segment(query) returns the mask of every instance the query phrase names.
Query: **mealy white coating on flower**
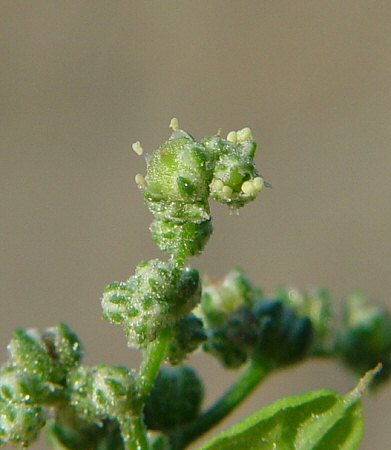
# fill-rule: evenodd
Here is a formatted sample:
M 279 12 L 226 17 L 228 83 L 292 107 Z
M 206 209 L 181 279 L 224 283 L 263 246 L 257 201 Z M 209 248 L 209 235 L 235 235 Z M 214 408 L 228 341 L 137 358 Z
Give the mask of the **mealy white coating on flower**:
M 175 117 L 173 117 L 170 122 L 169 127 L 170 128 L 175 131 L 179 129 L 179 122 L 177 118 Z
M 132 144 L 132 148 L 136 154 L 140 156 L 142 155 L 144 150 L 143 149 L 140 143 L 140 141 L 138 141 Z

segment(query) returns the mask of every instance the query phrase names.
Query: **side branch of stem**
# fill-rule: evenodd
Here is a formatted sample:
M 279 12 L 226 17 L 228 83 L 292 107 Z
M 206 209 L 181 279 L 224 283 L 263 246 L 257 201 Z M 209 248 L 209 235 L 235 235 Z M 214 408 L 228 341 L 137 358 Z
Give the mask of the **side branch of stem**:
M 251 361 L 244 369 L 239 377 L 223 394 L 216 402 L 191 423 L 174 433 L 170 436 L 172 445 L 174 450 L 180 450 L 184 448 L 191 442 L 211 429 L 223 419 L 243 401 L 244 401 L 271 370 L 264 362 L 256 361 Z

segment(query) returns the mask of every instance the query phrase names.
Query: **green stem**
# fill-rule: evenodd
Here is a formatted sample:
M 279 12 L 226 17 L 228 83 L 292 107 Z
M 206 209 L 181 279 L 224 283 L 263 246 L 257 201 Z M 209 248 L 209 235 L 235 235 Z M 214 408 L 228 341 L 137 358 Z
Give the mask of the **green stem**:
M 234 383 L 216 402 L 191 423 L 171 435 L 171 442 L 174 450 L 180 450 L 184 448 L 192 441 L 208 431 L 222 420 L 246 398 L 266 376 L 270 371 L 270 367 L 263 362 L 255 361 L 251 361 L 243 371 L 238 379 Z
M 147 348 L 137 376 L 136 383 L 138 394 L 138 401 L 133 412 L 133 416 L 124 416 L 118 418 L 120 425 L 125 450 L 148 450 L 149 448 L 147 436 L 142 413 L 145 401 L 149 393 L 153 386 L 154 382 L 159 370 L 160 365 L 166 353 L 167 347 L 169 343 L 170 333 L 169 329 L 162 329 L 159 335 Z
M 128 416 L 126 417 L 119 418 L 120 428 L 125 450 L 148 450 L 149 448 L 145 427 L 141 416 L 133 417 Z
M 141 404 L 143 404 L 153 386 L 154 382 L 159 370 L 160 365 L 166 353 L 167 347 L 169 343 L 170 333 L 170 329 L 163 329 L 158 337 L 148 346 L 141 364 L 136 382 Z

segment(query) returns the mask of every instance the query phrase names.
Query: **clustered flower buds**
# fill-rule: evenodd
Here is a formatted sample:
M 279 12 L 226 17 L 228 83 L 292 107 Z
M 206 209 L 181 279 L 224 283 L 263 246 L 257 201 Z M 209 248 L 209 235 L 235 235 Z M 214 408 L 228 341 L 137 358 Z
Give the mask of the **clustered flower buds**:
M 201 289 L 198 270 L 178 267 L 171 262 L 163 262 L 156 259 L 149 261 L 143 261 L 136 268 L 135 275 L 131 276 L 127 282 L 117 282 L 109 284 L 104 291 L 102 302 L 103 317 L 114 323 L 122 325 L 128 338 L 129 346 L 143 347 L 156 338 L 158 332 L 164 327 L 171 326 L 185 314 L 191 311 L 199 301 Z
M 55 327 L 49 328 L 42 334 L 35 330 L 16 329 L 8 347 L 11 357 L 9 362 L 0 369 L 0 443 L 5 442 L 27 446 L 36 439 L 40 430 L 46 423 L 47 407 L 65 398 L 66 379 L 69 371 L 77 366 L 82 356 L 82 348 L 77 336 L 64 324 L 60 324 Z
M 102 364 L 90 367 L 81 364 L 83 353 L 79 338 L 63 323 L 41 333 L 36 330 L 17 329 L 8 347 L 11 359 L 0 368 L 0 444 L 28 446 L 36 439 L 52 410 L 48 434 L 55 448 L 118 450 L 125 448 L 159 450 L 180 448 L 226 415 L 267 372 L 301 360 L 308 355 L 336 356 L 360 375 L 382 362 L 383 368 L 376 380 L 381 381 L 391 375 L 391 317 L 384 309 L 372 304 L 360 293 L 354 293 L 346 300 L 342 328 L 335 331 L 330 326 L 332 316 L 328 291 L 319 289 L 304 291 L 280 288 L 274 297 L 266 298 L 260 289 L 255 287 L 240 269 L 234 269 L 216 284 L 205 279 L 202 286 L 198 271 L 185 266 L 187 258 L 202 251 L 212 232 L 209 198 L 237 209 L 254 200 L 266 183 L 255 167 L 256 144 L 249 128 L 229 132 L 225 139 L 219 133 L 196 141 L 190 134 L 179 128 L 177 119 L 171 119 L 171 137 L 154 152 L 146 155 L 146 175 L 136 174 L 135 181 L 144 194 L 144 200 L 154 217 L 150 229 L 153 239 L 162 251 L 170 255 L 168 261 L 154 259 L 140 262 L 127 282 L 112 282 L 105 288 L 102 299 L 103 318 L 123 327 L 130 346 L 144 349 L 146 356 L 138 373 L 125 367 Z M 205 413 L 199 414 L 204 392 L 202 381 L 194 370 L 180 363 L 201 345 L 227 368 L 236 368 L 250 361 L 242 379 Z M 138 156 L 145 154 L 139 141 L 131 146 Z M 176 367 L 158 369 L 163 359 Z
M 228 205 L 232 208 L 238 208 L 255 199 L 264 184 L 264 180 L 257 172 L 254 162 L 256 147 L 250 128 L 230 132 L 226 139 L 217 134 L 211 137 L 204 137 L 199 143 L 188 133 L 180 129 L 177 120 L 173 119 L 170 125 L 173 129 L 172 135 L 161 147 L 146 157 L 147 168 L 145 176 L 137 174 L 136 182 L 144 191 L 145 202 L 154 216 L 151 230 L 153 238 L 162 251 L 170 254 L 178 261 L 184 261 L 189 255 L 196 255 L 202 251 L 212 231 L 209 203 L 209 196 L 217 201 Z M 138 155 L 143 155 L 143 149 L 138 141 L 132 147 Z
M 104 419 L 110 418 L 115 419 L 119 416 L 130 414 L 137 396 L 135 386 L 135 375 L 133 371 L 121 366 L 112 366 L 101 364 L 94 367 L 81 366 L 70 374 L 69 384 L 71 388 L 70 399 L 70 403 L 82 417 L 89 421 L 99 423 Z
M 366 296 L 360 291 L 356 291 L 347 297 L 344 304 L 343 321 L 342 328 L 338 331 L 335 345 L 337 354 L 339 355 L 344 363 L 359 375 L 361 375 L 380 362 L 382 363 L 382 369 L 374 380 L 378 383 L 387 379 L 391 374 L 391 317 L 388 311 L 376 304 L 370 302 Z
M 332 316 L 331 300 L 329 292 L 323 288 L 314 288 L 305 290 L 301 290 L 292 287 L 288 288 L 279 287 L 276 292 L 276 298 L 282 301 L 288 306 L 292 307 L 295 312 L 299 315 L 308 317 L 311 321 L 314 331 L 313 354 L 322 355 L 330 352 L 332 345 L 332 331 L 331 327 L 333 315 Z
M 193 314 L 189 314 L 184 317 L 174 325 L 172 332 L 170 344 L 167 353 L 167 358 L 172 365 L 180 364 L 186 357 L 189 354 L 196 350 L 207 338 L 203 323 L 201 319 Z
M 280 367 L 297 361 L 307 355 L 313 344 L 314 331 L 310 318 L 295 312 L 293 308 L 278 299 L 268 299 L 264 298 L 261 291 L 255 288 L 241 271 L 237 269 L 228 274 L 219 284 L 207 284 L 203 292 L 201 303 L 197 311 L 205 321 L 208 339 L 204 345 L 204 349 L 217 357 L 224 366 L 233 368 L 241 366 L 248 358 L 260 359 L 270 367 Z

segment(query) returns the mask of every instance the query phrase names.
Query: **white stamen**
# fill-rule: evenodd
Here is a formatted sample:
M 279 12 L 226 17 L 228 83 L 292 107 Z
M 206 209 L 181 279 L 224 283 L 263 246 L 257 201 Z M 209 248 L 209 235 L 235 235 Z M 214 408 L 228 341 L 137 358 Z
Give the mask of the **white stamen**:
M 132 148 L 135 152 L 137 155 L 141 156 L 143 153 L 143 149 L 139 141 L 136 142 L 132 144 Z
M 263 187 L 264 185 L 264 180 L 260 177 L 257 177 L 253 179 L 253 183 L 254 187 L 258 193 Z
M 251 129 L 247 127 L 237 131 L 237 140 L 240 142 L 250 141 L 253 140 Z
M 242 184 L 241 189 L 244 194 L 250 195 L 254 194 L 255 190 L 254 188 L 255 188 L 252 180 L 247 180 L 249 181 L 246 181 Z
M 232 131 L 228 133 L 227 137 L 227 141 L 232 142 L 234 145 L 237 141 L 237 135 L 236 131 Z
M 175 118 L 172 118 L 170 122 L 169 127 L 174 131 L 179 129 L 179 124 L 178 119 L 174 117 Z

